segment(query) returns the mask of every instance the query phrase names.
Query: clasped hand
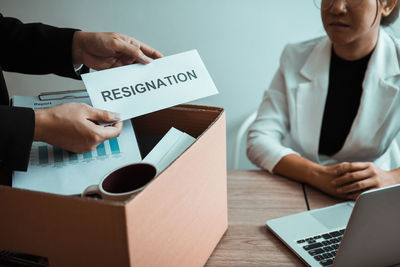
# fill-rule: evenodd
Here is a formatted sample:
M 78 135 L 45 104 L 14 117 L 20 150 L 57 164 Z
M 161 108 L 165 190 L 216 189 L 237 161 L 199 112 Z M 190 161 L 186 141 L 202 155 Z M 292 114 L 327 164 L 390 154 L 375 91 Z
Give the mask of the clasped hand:
M 398 183 L 398 174 L 394 171 L 385 171 L 376 166 L 374 163 L 368 162 L 353 162 L 351 163 L 345 162 L 343 163 L 323 167 L 323 174 L 317 185 L 320 189 L 332 195 L 342 198 L 354 200 L 363 192 L 372 189 L 384 187 L 396 184 Z

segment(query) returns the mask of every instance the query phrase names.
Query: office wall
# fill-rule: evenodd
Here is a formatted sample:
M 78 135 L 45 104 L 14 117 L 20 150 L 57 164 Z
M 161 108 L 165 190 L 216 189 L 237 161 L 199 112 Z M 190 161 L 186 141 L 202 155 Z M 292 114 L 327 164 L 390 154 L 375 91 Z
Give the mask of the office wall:
M 202 57 L 221 94 L 201 100 L 194 103 L 225 107 L 227 114 L 228 168 L 230 166 L 234 137 L 241 122 L 258 107 L 262 96 L 278 66 L 279 56 L 286 43 L 304 40 L 324 34 L 320 20 L 319 12 L 314 6 L 312 0 L 159 0 L 116 0 L 112 1 L 102 0 L 72 0 L 68 1 L 54 0 L 1 0 L 1 12 L 6 16 L 14 16 L 25 22 L 33 22 L 37 21 L 58 26 L 79 28 L 88 31 L 114 31 L 128 34 L 153 46 L 168 55 L 196 48 Z M 53 75 L 37 76 L 6 73 L 5 76 L 11 95 L 34 95 L 42 91 L 51 91 L 83 88 L 83 82 L 57 77 Z M 253 168 L 246 158 L 243 142 L 240 168 Z

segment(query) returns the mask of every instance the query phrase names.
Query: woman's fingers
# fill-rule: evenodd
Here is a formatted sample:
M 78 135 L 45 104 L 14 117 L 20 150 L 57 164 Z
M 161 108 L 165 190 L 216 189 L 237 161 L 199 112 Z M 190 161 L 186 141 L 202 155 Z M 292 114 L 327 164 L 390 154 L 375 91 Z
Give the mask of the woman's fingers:
M 331 182 L 333 186 L 342 186 L 346 184 L 365 179 L 371 176 L 372 173 L 370 169 L 367 169 L 369 168 L 358 171 L 348 172 L 341 176 L 332 180 Z
M 348 194 L 367 190 L 375 187 L 376 185 L 376 181 L 371 177 L 369 178 L 357 181 L 337 188 L 337 192 L 341 194 Z

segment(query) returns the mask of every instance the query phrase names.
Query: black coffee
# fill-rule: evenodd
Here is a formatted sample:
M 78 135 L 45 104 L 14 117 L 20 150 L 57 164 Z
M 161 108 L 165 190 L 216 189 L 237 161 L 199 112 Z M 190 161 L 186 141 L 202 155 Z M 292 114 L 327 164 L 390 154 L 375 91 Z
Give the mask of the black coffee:
M 144 163 L 138 163 L 136 164 L 129 165 L 116 170 L 110 174 L 103 181 L 102 186 L 105 191 L 111 193 L 124 193 L 132 191 L 138 189 L 142 187 L 152 180 L 156 174 L 156 170 L 154 166 Z

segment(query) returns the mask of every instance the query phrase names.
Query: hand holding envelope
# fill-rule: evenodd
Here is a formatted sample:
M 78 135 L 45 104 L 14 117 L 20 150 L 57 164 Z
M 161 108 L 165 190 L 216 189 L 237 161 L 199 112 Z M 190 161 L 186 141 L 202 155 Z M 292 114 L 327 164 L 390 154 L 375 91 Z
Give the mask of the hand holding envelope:
M 112 33 L 90 32 L 79 31 L 74 34 L 72 48 L 72 56 L 74 64 L 84 64 L 91 69 L 101 70 L 126 65 L 137 63 L 150 63 L 154 59 L 160 58 L 163 56 L 160 52 L 144 43 L 137 40 L 135 38 L 118 33 Z
M 98 145 L 108 139 L 115 138 L 121 133 L 122 127 L 122 123 L 117 123 L 120 119 L 119 114 L 109 112 L 105 110 L 90 107 L 81 103 L 69 103 L 41 110 L 35 110 L 35 124 L 34 141 L 43 141 L 70 151 L 78 153 L 88 152 L 94 149 Z M 129 36 L 117 33 L 110 33 L 78 31 L 74 33 L 72 43 L 72 64 L 83 64 L 87 67 L 99 70 L 130 64 L 139 63 L 149 63 L 153 60 L 163 56 L 160 52 L 149 46 Z M 98 126 L 96 122 L 107 123 L 108 127 Z

